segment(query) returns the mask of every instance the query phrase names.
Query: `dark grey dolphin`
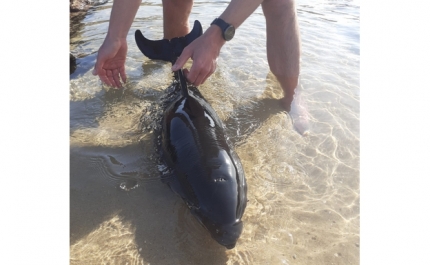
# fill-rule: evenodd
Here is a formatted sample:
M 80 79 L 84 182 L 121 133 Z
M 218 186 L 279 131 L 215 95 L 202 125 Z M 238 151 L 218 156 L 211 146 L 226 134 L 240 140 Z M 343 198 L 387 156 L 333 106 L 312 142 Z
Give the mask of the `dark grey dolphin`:
M 179 95 L 165 110 L 162 123 L 162 155 L 168 166 L 174 169 L 175 177 L 165 179 L 172 189 L 181 196 L 197 219 L 208 229 L 214 239 L 220 244 L 230 249 L 234 247 L 242 231 L 243 225 L 241 220 L 247 203 L 247 188 L 243 169 L 239 158 L 227 141 L 224 132 L 224 125 L 216 113 L 204 98 L 190 89 L 187 96 Z
M 229 249 L 234 248 L 243 228 L 242 218 L 247 202 L 247 188 L 244 172 L 239 158 L 226 138 L 223 123 L 214 110 L 195 87 L 188 87 L 181 69 L 175 73 L 176 81 L 174 85 L 181 92 L 166 108 L 163 116 L 161 138 L 162 156 L 166 163 L 174 172 L 173 177 L 163 179 L 187 204 L 191 212 L 210 233 L 217 242 Z M 136 31 L 135 36 L 138 47 L 149 58 L 174 62 L 185 46 L 202 34 L 201 24 L 196 20 L 193 30 L 187 36 L 170 40 L 151 41 L 145 38 L 140 31 Z

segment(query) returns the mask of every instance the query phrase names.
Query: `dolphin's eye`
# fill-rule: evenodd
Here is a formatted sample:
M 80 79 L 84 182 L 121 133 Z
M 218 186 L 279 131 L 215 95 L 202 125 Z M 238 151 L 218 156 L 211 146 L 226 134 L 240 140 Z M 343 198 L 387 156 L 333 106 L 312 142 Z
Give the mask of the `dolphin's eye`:
M 216 178 L 218 179 L 214 179 L 214 182 L 223 182 L 227 180 L 224 178 Z

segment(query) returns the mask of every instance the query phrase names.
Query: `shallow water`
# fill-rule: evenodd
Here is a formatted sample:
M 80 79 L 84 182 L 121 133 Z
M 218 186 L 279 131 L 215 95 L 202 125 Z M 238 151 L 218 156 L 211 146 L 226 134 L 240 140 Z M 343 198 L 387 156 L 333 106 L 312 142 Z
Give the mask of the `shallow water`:
M 297 6 L 302 45 L 302 62 L 298 95 L 308 112 L 310 128 L 308 136 L 301 136 L 294 130 L 290 117 L 278 106 L 276 99 L 282 97 L 282 92 L 273 75 L 269 73 L 265 49 L 265 20 L 260 8 L 240 26 L 234 39 L 223 47 L 216 72 L 199 89 L 228 127 L 227 135 L 234 144 L 245 170 L 248 186 L 248 204 L 243 218 L 244 231 L 235 248 L 229 251 L 217 244 L 191 214 L 181 199 L 158 179 L 163 166 L 158 163 L 156 147 L 158 119 L 161 112 L 161 104 L 172 79 L 170 64 L 145 59 L 134 43 L 134 30 L 139 29 L 150 39 L 162 39 L 162 9 L 160 1 L 145 1 L 139 10 L 128 36 L 129 50 L 126 67 L 128 79 L 125 91 L 107 91 L 91 73 L 95 60 L 96 53 L 106 34 L 112 1 L 90 10 L 71 38 L 71 51 L 77 58 L 78 68 L 70 77 L 70 264 L 355 264 L 359 264 L 360 242 L 360 204 L 359 167 L 360 153 L 359 108 L 360 18 L 358 1 L 297 1 Z M 205 30 L 214 18 L 225 9 L 227 2 L 219 1 L 206 2 L 196 1 L 189 21 L 199 20 Z

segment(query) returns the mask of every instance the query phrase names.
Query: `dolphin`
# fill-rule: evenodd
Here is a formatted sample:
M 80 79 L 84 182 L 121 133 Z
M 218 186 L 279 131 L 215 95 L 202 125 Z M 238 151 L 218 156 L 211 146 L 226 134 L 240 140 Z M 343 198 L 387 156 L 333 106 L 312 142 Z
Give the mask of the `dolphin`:
M 161 144 L 162 158 L 169 168 L 173 169 L 173 177 L 161 178 L 176 193 L 180 196 L 200 223 L 207 229 L 214 240 L 228 249 L 234 248 L 243 230 L 243 224 L 241 220 L 247 204 L 247 187 L 244 171 L 240 159 L 232 147 L 225 134 L 225 126 L 215 111 L 199 92 L 197 88 L 186 84 L 182 69 L 175 73 L 174 89 L 181 91 L 176 96 L 167 106 L 162 117 Z M 185 46 L 203 33 L 199 22 L 195 21 L 193 29 L 187 36 L 170 40 L 152 41 L 145 38 L 138 29 L 135 34 L 136 41 L 139 48 L 148 58 L 169 61 L 173 63 L 180 54 Z

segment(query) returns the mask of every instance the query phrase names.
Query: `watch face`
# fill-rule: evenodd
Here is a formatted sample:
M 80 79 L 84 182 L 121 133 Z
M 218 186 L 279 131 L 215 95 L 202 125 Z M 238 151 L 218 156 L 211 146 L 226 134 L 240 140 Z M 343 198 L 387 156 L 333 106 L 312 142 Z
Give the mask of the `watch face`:
M 224 32 L 224 36 L 226 40 L 227 41 L 231 40 L 234 36 L 235 32 L 235 28 L 233 26 L 229 26 Z

